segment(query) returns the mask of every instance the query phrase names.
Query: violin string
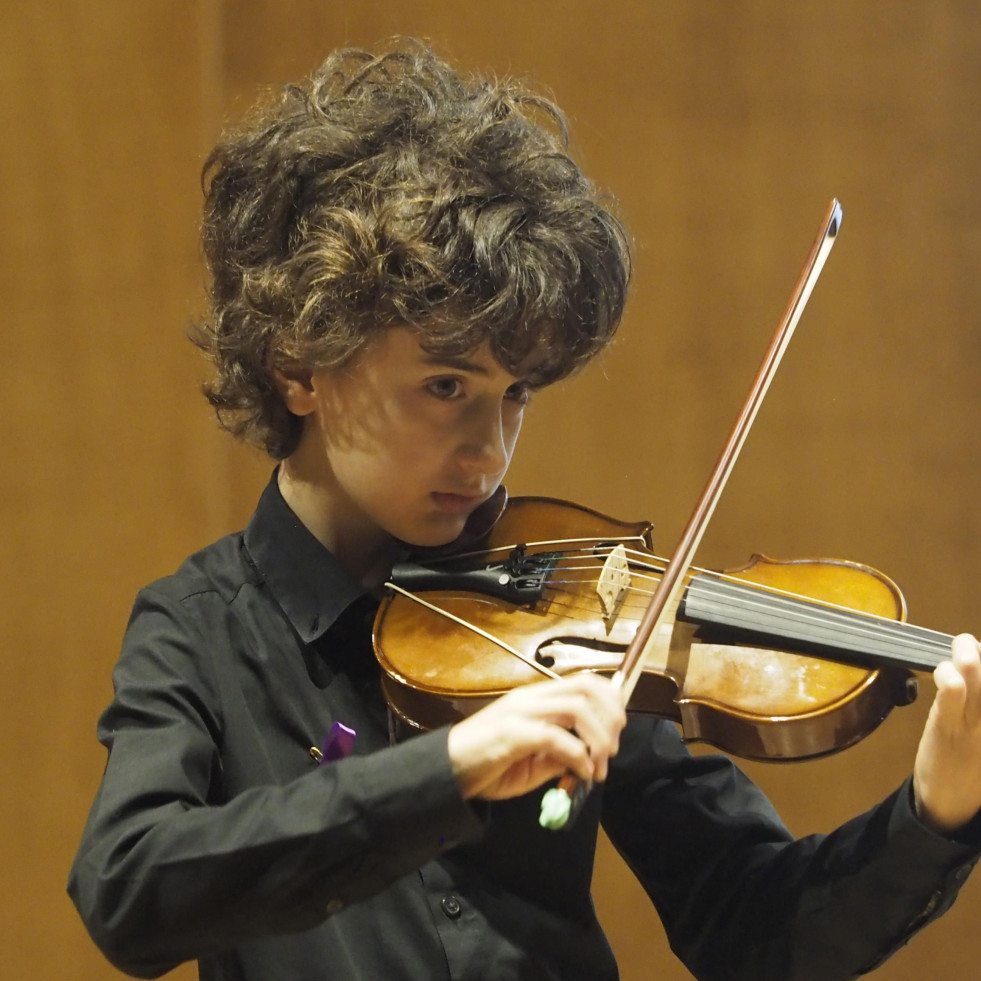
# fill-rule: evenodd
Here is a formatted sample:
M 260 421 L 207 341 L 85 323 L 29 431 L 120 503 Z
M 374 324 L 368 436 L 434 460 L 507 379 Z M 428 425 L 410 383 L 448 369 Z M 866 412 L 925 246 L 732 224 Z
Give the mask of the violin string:
M 618 540 L 611 539 L 609 535 L 587 537 L 547 540 L 500 545 L 468 552 L 457 552 L 426 559 L 425 565 L 438 565 L 451 562 L 455 563 L 475 558 L 483 558 L 491 554 L 532 548 L 544 550 L 549 546 L 559 546 L 592 543 L 594 548 L 607 546 L 611 549 L 617 545 L 626 542 L 637 542 L 642 545 L 646 544 L 642 536 L 634 536 Z M 640 554 L 650 554 L 645 552 Z
M 923 637 L 949 643 L 951 636 L 938 631 L 872 612 L 853 609 L 833 602 L 816 599 L 768 585 L 761 585 L 735 576 L 709 572 L 693 578 L 692 585 L 701 585 L 713 581 L 739 591 L 741 595 L 753 594 L 757 602 L 767 604 L 772 596 L 776 600 L 775 609 L 785 609 L 779 604 L 783 600 L 800 605 L 803 617 L 814 610 L 815 619 L 811 622 L 819 622 L 819 618 L 826 613 L 839 614 L 853 618 L 857 623 L 879 626 L 888 631 L 893 630 L 897 633 L 915 633 Z
M 949 636 L 944 633 L 898 621 L 889 616 L 868 611 L 857 610 L 825 600 L 820 600 L 772 585 L 756 583 L 733 574 L 692 566 L 692 582 L 696 582 L 699 575 L 722 582 L 744 586 L 749 590 L 755 590 L 759 596 L 771 595 L 799 601 L 819 610 L 827 609 L 841 611 L 866 621 L 880 622 L 888 628 L 898 626 L 900 630 L 909 629 L 925 634 L 929 633 L 940 639 L 946 640 Z M 666 562 L 663 558 L 647 552 L 639 552 L 627 549 L 627 554 L 641 556 L 653 562 L 638 563 L 661 573 Z M 658 576 L 640 573 L 637 578 L 658 582 Z M 574 567 L 560 566 L 564 570 L 588 570 L 589 566 L 578 566 Z M 639 592 L 652 594 L 653 590 L 649 591 L 630 586 Z
M 781 590 L 771 591 L 740 579 L 702 574 L 693 578 L 685 594 L 692 599 L 704 592 L 708 583 L 714 582 L 725 591 L 720 596 L 730 600 L 727 610 L 731 616 L 722 623 L 744 629 L 794 639 L 851 649 L 846 640 L 854 641 L 855 653 L 877 654 L 920 668 L 932 668 L 950 656 L 951 635 L 885 617 L 832 604 L 825 604 Z M 713 596 L 719 600 L 720 592 L 717 587 Z M 634 591 L 648 593 L 638 587 L 633 587 Z M 731 596 L 738 589 L 738 598 Z
M 839 610 L 850 613 L 868 620 L 879 621 L 887 625 L 901 624 L 911 626 L 904 621 L 898 621 L 887 615 L 857 610 L 825 600 L 820 600 L 772 585 L 758 583 L 742 578 L 737 575 L 704 568 L 692 565 L 692 582 L 700 575 L 720 581 L 745 586 L 749 589 L 754 589 L 760 594 L 770 594 L 810 604 L 816 607 Z M 667 560 L 650 552 L 638 552 L 627 549 L 627 554 L 639 556 L 652 561 L 636 563 L 651 569 L 656 573 L 662 573 Z M 640 574 L 639 578 L 657 581 L 657 576 Z M 931 632 L 942 638 L 948 636 L 936 631 Z M 927 631 L 929 628 L 916 627 L 917 630 Z
M 861 612 L 840 608 L 824 608 L 796 603 L 792 605 L 754 592 L 752 585 L 740 590 L 737 599 L 731 587 L 728 593 L 707 591 L 708 582 L 695 580 L 689 585 L 688 594 L 692 601 L 702 595 L 712 599 L 731 600 L 730 605 L 721 608 L 729 615 L 719 621 L 723 624 L 780 636 L 790 635 L 802 640 L 851 650 L 853 641 L 855 652 L 881 656 L 909 665 L 934 667 L 948 656 L 951 638 L 945 634 L 899 621 L 870 617 Z M 705 619 L 696 613 L 693 618 L 701 621 Z
M 860 618 L 882 622 L 887 625 L 895 626 L 898 622 L 885 616 L 863 611 L 856 611 L 849 608 L 828 602 L 818 600 L 772 586 L 754 583 L 736 576 L 711 570 L 696 570 L 697 574 L 723 582 L 741 585 L 754 590 L 763 597 L 772 595 L 811 604 L 818 610 L 825 608 L 840 610 Z M 548 581 L 551 588 L 561 585 L 586 585 L 595 587 L 600 580 L 591 577 L 585 578 L 557 579 L 553 576 Z M 654 588 L 646 589 L 632 583 L 625 588 L 626 592 L 642 597 L 641 603 L 646 603 L 646 597 L 653 596 Z M 557 569 L 565 573 L 578 571 L 595 572 L 595 566 L 576 566 L 558 565 Z M 659 581 L 657 576 L 634 572 L 633 577 L 653 583 Z M 593 610 L 593 606 L 585 605 L 581 609 Z M 692 582 L 697 581 L 697 576 L 692 576 Z M 911 626 L 904 623 L 905 628 Z
M 599 601 L 593 601 L 596 596 L 594 589 L 589 601 L 584 600 L 576 602 L 583 594 L 583 590 L 574 588 L 580 586 L 595 587 L 595 583 L 584 580 L 569 579 L 571 580 L 549 580 L 548 587 L 556 593 L 570 597 L 564 605 L 580 610 L 591 615 L 595 615 Z M 639 615 L 635 615 L 629 618 L 639 620 L 642 613 L 648 603 L 644 595 L 649 595 L 647 591 L 639 590 L 635 587 L 628 587 L 625 592 L 632 595 L 637 594 L 642 598 L 637 602 L 630 602 L 626 599 L 622 601 L 619 608 L 620 612 L 639 611 Z
M 931 669 L 949 656 L 950 636 L 898 621 L 870 622 L 863 613 L 852 611 L 813 611 L 786 608 L 773 599 L 740 597 L 736 606 L 722 607 L 730 616 L 689 614 L 686 618 L 700 623 L 713 623 L 750 633 L 766 635 L 788 641 L 809 642 L 876 661 L 890 661 L 921 670 Z M 596 617 L 596 604 L 574 601 L 578 593 L 566 587 L 554 591 L 569 598 L 558 603 L 571 616 Z M 645 604 L 622 604 L 617 620 L 636 623 L 640 618 L 631 611 L 645 609 Z M 688 588 L 697 590 L 697 584 Z
M 701 584 L 697 575 L 692 578 L 688 592 L 708 581 L 742 587 L 738 601 L 739 620 L 744 629 L 756 628 L 757 632 L 768 632 L 762 628 L 766 621 L 790 625 L 790 629 L 777 630 L 777 635 L 792 639 L 815 641 L 815 632 L 833 630 L 855 641 L 857 647 L 871 655 L 878 653 L 915 667 L 933 667 L 949 656 L 950 636 L 878 614 L 855 610 L 836 604 L 819 601 L 777 588 L 753 583 L 725 573 L 703 572 Z M 553 588 L 561 584 L 592 584 L 590 579 L 552 580 L 548 584 Z M 653 591 L 631 584 L 627 589 L 631 595 L 650 595 Z M 559 565 L 563 572 L 592 571 L 592 567 Z M 655 577 L 640 574 L 639 578 L 653 581 Z M 746 613 L 753 613 L 757 619 L 747 618 Z M 841 648 L 850 649 L 848 644 L 837 644 Z M 634 605 L 624 604 L 622 611 Z

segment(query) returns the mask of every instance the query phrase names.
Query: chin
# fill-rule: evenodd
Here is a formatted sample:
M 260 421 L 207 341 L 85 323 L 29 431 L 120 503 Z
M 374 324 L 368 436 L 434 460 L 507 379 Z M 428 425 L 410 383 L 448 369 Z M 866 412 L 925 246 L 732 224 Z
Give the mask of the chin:
M 395 533 L 396 537 L 408 545 L 421 548 L 437 548 L 452 544 L 462 533 L 466 523 L 464 519 L 446 520 L 444 516 L 443 520 L 434 521 L 424 526 L 416 525 L 410 529 L 406 529 L 404 534 Z

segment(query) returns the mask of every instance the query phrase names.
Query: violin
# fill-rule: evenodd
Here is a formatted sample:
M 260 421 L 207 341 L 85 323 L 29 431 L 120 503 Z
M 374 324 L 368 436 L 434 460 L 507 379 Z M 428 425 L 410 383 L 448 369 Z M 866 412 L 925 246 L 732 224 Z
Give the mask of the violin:
M 743 568 L 722 572 L 688 569 L 679 599 L 645 647 L 641 671 L 626 710 L 677 721 L 686 740 L 705 741 L 743 758 L 790 761 L 822 756 L 851 746 L 875 729 L 895 706 L 911 704 L 917 693 L 916 671 L 929 671 L 949 655 L 951 636 L 905 622 L 906 605 L 899 587 L 884 574 L 860 563 L 835 559 L 779 561 L 755 554 Z M 618 669 L 666 566 L 654 552 L 650 522 L 622 522 L 585 507 L 547 498 L 513 498 L 490 533 L 467 553 L 428 562 L 397 564 L 375 621 L 374 642 L 386 696 L 395 713 L 410 726 L 427 729 L 457 721 L 516 686 L 587 669 L 611 677 Z

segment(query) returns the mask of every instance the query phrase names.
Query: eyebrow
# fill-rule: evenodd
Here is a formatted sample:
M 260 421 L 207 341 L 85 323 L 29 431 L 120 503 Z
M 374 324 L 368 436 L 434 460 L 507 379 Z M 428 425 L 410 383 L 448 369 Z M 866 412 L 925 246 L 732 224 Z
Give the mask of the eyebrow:
M 436 367 L 444 367 L 473 373 L 486 376 L 489 372 L 486 367 L 465 357 L 439 354 L 426 354 L 422 360 L 423 364 Z

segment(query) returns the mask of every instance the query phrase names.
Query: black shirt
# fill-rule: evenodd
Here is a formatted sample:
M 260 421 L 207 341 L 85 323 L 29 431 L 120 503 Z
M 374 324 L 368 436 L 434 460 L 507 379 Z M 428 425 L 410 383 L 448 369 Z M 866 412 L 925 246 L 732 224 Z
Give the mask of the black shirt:
M 537 826 L 541 791 L 512 801 L 474 807 L 462 800 L 449 763 L 444 729 L 392 744 L 369 635 L 374 603 L 294 516 L 271 480 L 245 533 L 225 537 L 139 593 L 114 675 L 115 697 L 99 723 L 99 736 L 110 755 L 71 874 L 69 890 L 95 940 L 114 964 L 137 976 L 154 976 L 195 957 L 204 981 L 374 981 L 616 979 L 616 964 L 595 917 L 589 893 L 596 831 L 600 820 L 658 908 L 674 950 L 702 979 L 845 979 L 875 964 L 951 903 L 978 851 L 929 832 L 912 814 L 908 787 L 830 836 L 794 840 L 759 791 L 724 756 L 689 756 L 671 723 L 631 717 L 605 787 L 594 791 L 573 829 L 555 834 Z M 313 757 L 335 721 L 357 730 L 352 756 L 320 765 Z

